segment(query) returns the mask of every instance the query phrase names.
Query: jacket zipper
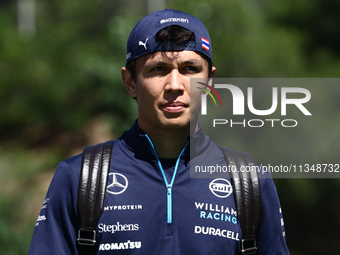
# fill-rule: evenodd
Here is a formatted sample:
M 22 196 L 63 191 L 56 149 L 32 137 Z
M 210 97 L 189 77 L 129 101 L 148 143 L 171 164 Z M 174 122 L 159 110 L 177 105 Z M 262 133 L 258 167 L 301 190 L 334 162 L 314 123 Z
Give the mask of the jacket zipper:
M 149 135 L 145 135 L 147 138 L 149 142 L 156 157 L 159 168 L 162 174 L 163 179 L 166 187 L 167 189 L 167 223 L 170 224 L 172 223 L 172 189 L 180 160 L 181 157 L 184 151 L 188 145 L 189 144 L 189 140 L 183 149 L 178 157 L 176 162 L 174 171 L 170 184 L 168 182 L 163 169 L 162 165 L 156 152 L 153 144 L 151 140 L 148 136 Z

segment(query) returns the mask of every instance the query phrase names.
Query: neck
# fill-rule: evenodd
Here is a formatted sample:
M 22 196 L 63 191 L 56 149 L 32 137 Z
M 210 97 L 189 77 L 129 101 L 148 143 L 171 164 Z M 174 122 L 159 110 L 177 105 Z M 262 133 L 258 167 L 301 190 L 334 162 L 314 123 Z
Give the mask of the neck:
M 151 128 L 139 127 L 148 135 L 152 142 L 155 148 L 158 157 L 163 158 L 177 158 L 181 152 L 188 141 L 187 137 L 190 133 L 190 127 L 185 128 L 181 129 L 174 129 L 168 130 Z

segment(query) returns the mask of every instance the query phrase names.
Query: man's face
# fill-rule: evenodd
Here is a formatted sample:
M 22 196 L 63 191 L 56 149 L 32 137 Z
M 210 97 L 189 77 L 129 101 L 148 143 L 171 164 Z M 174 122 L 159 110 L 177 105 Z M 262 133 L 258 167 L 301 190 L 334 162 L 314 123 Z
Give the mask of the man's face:
M 138 108 L 138 124 L 144 130 L 152 130 L 152 128 L 171 130 L 176 129 L 190 128 L 190 108 L 199 108 L 199 99 L 195 100 L 190 100 L 190 78 L 208 78 L 208 65 L 207 61 L 194 51 L 179 51 L 177 52 L 157 52 L 153 54 L 148 54 L 141 57 L 136 60 L 136 83 L 130 79 L 126 79 L 129 75 L 123 75 L 123 79 L 128 91 L 132 96 L 137 98 Z

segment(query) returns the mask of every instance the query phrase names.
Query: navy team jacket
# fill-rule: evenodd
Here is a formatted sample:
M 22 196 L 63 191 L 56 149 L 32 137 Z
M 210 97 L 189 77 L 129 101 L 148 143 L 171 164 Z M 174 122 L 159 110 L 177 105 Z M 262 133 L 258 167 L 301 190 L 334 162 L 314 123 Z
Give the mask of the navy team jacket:
M 97 225 L 97 241 L 96 246 L 98 255 L 115 254 L 174 255 L 240 254 L 240 240 L 242 240 L 242 232 L 236 217 L 235 201 L 230 188 L 228 193 L 219 192 L 211 188 L 216 182 L 225 186 L 230 183 L 230 179 L 190 178 L 190 152 L 198 164 L 206 164 L 207 160 L 215 164 L 225 165 L 223 154 L 214 142 L 204 135 L 201 128 L 189 138 L 191 146 L 187 146 L 177 159 L 159 159 L 148 136 L 139 128 L 137 122 L 114 143 L 104 211 Z M 81 164 L 81 154 L 59 163 L 38 217 L 28 255 L 78 255 L 76 245 L 77 234 L 79 226 L 77 218 L 77 196 Z M 263 217 L 257 237 L 258 255 L 282 255 L 289 254 L 286 244 L 283 222 L 280 205 L 275 186 L 271 178 L 260 178 L 263 206 Z

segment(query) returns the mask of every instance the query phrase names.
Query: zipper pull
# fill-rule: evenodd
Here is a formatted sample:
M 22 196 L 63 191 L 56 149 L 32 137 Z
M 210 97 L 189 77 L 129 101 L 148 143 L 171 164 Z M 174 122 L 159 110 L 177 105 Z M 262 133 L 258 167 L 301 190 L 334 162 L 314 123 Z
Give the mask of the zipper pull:
M 168 224 L 172 223 L 172 205 L 171 184 L 168 184 L 167 190 L 168 188 L 167 197 L 167 222 Z

